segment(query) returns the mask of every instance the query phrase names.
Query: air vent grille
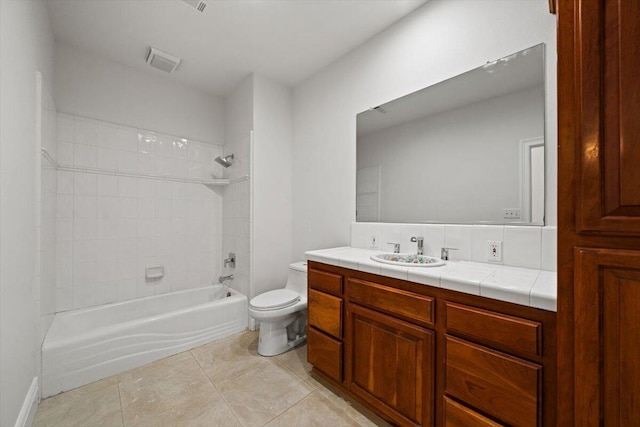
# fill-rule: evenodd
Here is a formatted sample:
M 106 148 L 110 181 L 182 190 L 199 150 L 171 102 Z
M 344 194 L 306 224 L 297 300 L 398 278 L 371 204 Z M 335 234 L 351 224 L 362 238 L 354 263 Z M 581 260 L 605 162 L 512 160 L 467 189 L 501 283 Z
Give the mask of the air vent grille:
M 162 71 L 169 73 L 173 73 L 179 65 L 181 61 L 181 59 L 153 47 L 150 47 L 149 52 L 147 56 L 146 62 L 153 67 Z
M 198 10 L 199 12 L 203 12 L 207 5 L 203 0 L 181 0 L 184 2 Z

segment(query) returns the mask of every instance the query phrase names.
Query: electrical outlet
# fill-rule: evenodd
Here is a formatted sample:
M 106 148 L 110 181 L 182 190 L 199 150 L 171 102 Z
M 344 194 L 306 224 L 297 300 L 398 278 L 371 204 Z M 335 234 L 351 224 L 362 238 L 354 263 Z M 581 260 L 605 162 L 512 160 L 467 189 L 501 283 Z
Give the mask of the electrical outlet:
M 372 249 L 376 249 L 378 248 L 378 244 L 377 237 L 374 235 L 371 236 L 370 244 L 370 248 Z
M 488 253 L 488 260 L 494 262 L 502 262 L 502 241 L 487 241 Z
M 503 211 L 503 215 L 504 219 L 520 219 L 521 217 L 521 212 L 520 208 L 504 208 Z

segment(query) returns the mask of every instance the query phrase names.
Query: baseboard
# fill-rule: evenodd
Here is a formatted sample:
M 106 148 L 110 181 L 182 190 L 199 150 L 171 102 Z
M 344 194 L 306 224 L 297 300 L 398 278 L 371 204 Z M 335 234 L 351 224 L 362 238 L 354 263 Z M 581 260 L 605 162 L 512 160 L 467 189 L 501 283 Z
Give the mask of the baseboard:
M 15 424 L 15 427 L 31 427 L 33 423 L 35 415 L 39 400 L 38 385 L 38 377 L 34 377 L 34 378 L 28 391 Z

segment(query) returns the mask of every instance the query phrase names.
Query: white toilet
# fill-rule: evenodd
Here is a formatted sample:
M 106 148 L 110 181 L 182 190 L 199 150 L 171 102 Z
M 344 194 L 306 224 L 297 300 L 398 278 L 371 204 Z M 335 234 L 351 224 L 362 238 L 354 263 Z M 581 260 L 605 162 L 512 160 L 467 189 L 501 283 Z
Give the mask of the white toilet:
M 284 288 L 266 292 L 252 298 L 249 303 L 249 313 L 251 317 L 260 323 L 258 354 L 265 356 L 273 356 L 283 353 L 306 341 L 307 299 L 307 262 L 297 262 L 290 265 L 287 283 Z

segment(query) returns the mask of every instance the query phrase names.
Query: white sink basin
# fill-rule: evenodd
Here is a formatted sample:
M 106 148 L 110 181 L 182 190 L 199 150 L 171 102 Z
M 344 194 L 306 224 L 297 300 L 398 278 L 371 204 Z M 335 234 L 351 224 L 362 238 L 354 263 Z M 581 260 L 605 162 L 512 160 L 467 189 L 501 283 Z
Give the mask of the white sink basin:
M 411 267 L 433 267 L 445 265 L 445 261 L 439 258 L 423 255 L 400 253 L 383 253 L 370 256 L 372 260 L 382 263 L 393 265 Z

